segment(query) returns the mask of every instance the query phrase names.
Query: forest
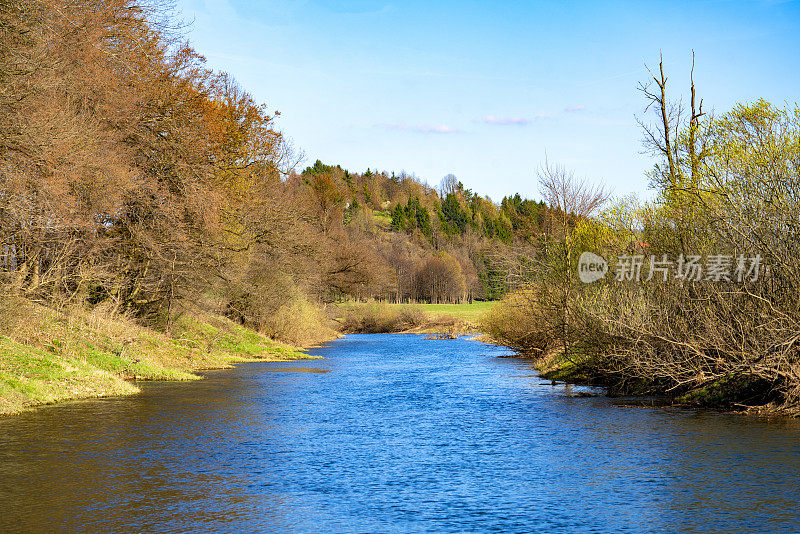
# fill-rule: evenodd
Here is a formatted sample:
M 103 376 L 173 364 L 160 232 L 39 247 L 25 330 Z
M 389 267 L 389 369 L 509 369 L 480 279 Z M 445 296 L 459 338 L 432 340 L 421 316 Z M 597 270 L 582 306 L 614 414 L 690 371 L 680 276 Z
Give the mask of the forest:
M 705 113 L 692 83 L 686 105 L 670 100 L 663 66 L 640 87 L 648 113 L 641 119 L 646 146 L 657 162 L 650 173 L 654 200 L 611 199 L 608 193 L 553 163 L 538 170 L 542 200 L 528 200 L 515 193 L 496 202 L 473 191 L 449 174 L 435 187 L 407 172 L 345 169 L 333 162 L 309 164 L 276 125 L 280 113 L 257 101 L 228 74 L 212 70 L 182 37 L 168 10 L 134 0 L 24 0 L 2 3 L 0 14 L 0 283 L 1 292 L 54 308 L 100 308 L 129 317 L 140 325 L 163 330 L 189 309 L 213 313 L 272 338 L 302 344 L 330 336 L 326 305 L 347 300 L 454 303 L 503 299 L 502 305 L 485 320 L 492 338 L 542 360 L 555 377 L 601 381 L 614 391 L 667 394 L 693 402 L 800 409 L 800 271 L 797 232 L 800 222 L 800 108 L 761 101 L 739 105 L 719 115 Z M 577 260 L 588 249 L 616 264 L 621 255 L 642 252 L 659 257 L 758 254 L 769 267 L 768 275 L 752 281 L 655 279 L 627 284 L 606 280 L 588 286 L 577 281 Z
M 0 201 L 0 279 L 4 289 L 37 301 L 95 305 L 106 303 L 151 325 L 163 325 L 187 302 L 211 307 L 241 324 L 276 332 L 275 320 L 300 308 L 349 298 L 438 302 L 499 298 L 513 281 L 512 252 L 541 230 L 545 205 L 513 196 L 497 204 L 468 190 L 453 176 L 446 177 L 438 191 L 413 176 L 375 171 L 353 172 L 318 162 L 300 171 L 300 157 L 275 125 L 278 114 L 256 101 L 227 74 L 212 71 L 171 25 L 168 12 L 135 1 L 81 1 L 64 4 L 36 0 L 6 3 L 2 12 L 2 124 L 0 134 L 3 162 Z

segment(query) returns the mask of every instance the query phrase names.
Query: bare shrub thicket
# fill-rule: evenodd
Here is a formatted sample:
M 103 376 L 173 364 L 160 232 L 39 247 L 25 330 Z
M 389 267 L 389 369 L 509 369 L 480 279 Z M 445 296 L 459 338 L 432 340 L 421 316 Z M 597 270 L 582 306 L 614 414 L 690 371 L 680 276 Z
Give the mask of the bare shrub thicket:
M 538 268 L 527 290 L 507 299 L 486 325 L 496 337 L 535 354 L 556 346 L 565 352 L 566 359 L 600 374 L 618 391 L 665 393 L 688 400 L 732 406 L 769 406 L 796 412 L 800 410 L 800 206 L 800 107 L 776 107 L 762 100 L 734 107 L 731 111 L 715 117 L 704 114 L 692 80 L 688 108 L 668 101 L 667 78 L 662 65 L 641 88 L 655 120 L 642 119 L 646 148 L 659 159 L 649 176 L 658 196 L 646 205 L 624 198 L 595 215 L 579 207 L 604 199 L 589 189 L 572 186 L 560 173 L 546 173 L 542 188 L 552 206 L 563 206 L 564 217 L 551 229 L 553 238 L 540 247 Z M 574 255 L 585 250 L 601 253 L 614 266 L 620 254 L 637 254 L 675 261 L 682 255 L 729 256 L 731 279 L 683 280 L 671 274 L 637 282 L 602 281 L 589 285 L 575 283 Z M 759 274 L 735 271 L 740 257 L 746 258 L 748 271 L 756 257 L 761 265 Z M 563 204 L 560 196 L 573 200 Z
M 520 276 L 522 289 L 506 297 L 500 307 L 486 319 L 484 326 L 493 337 L 505 340 L 514 347 L 536 355 L 541 355 L 552 349 L 559 349 L 567 360 L 582 357 L 572 353 L 572 347 L 584 334 L 575 329 L 578 322 L 574 316 L 582 288 L 577 278 L 577 264 L 581 243 L 576 237 L 578 228 L 608 202 L 609 194 L 604 188 L 593 185 L 562 167 L 548 162 L 539 170 L 539 183 L 541 192 L 550 209 L 546 221 L 546 230 L 535 253 L 527 257 L 527 262 L 516 262 L 528 265 Z
M 615 350 L 609 352 L 608 367 L 630 376 L 656 381 L 657 389 L 678 393 L 706 394 L 714 390 L 719 400 L 742 405 L 772 403 L 791 411 L 800 407 L 800 312 L 800 296 L 797 227 L 800 210 L 798 192 L 800 161 L 800 109 L 779 109 L 761 101 L 735 107 L 732 111 L 706 123 L 696 137 L 705 146 L 693 172 L 687 150 L 678 153 L 681 167 L 675 187 L 665 188 L 657 203 L 646 213 L 643 237 L 656 255 L 667 254 L 674 259 L 678 254 L 729 255 L 735 264 L 739 256 L 760 258 L 761 268 L 757 280 L 753 275 L 733 276 L 731 280 L 682 282 L 673 278 L 633 289 L 615 287 L 615 298 L 586 308 L 616 340 Z M 690 141 L 684 130 L 678 138 L 679 146 Z

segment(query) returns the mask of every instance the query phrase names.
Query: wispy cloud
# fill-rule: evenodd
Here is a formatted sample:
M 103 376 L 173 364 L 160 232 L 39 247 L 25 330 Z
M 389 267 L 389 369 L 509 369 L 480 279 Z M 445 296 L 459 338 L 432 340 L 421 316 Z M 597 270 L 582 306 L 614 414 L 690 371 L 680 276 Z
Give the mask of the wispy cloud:
M 568 113 L 581 112 L 586 111 L 586 106 L 582 105 L 570 105 L 570 106 L 565 107 L 564 112 Z
M 444 134 L 451 133 L 457 133 L 461 131 L 454 127 L 447 125 L 417 125 L 414 130 L 423 133 L 440 133 Z
M 388 130 L 406 131 L 429 134 L 449 134 L 462 132 L 461 130 L 452 126 L 443 124 L 437 125 L 427 125 L 423 124 L 411 125 L 404 123 L 380 123 L 375 126 Z
M 509 125 L 522 126 L 530 124 L 531 120 L 526 118 L 520 117 L 496 117 L 492 115 L 487 115 L 482 118 L 482 122 L 487 124 L 502 125 Z
M 373 2 L 328 2 L 323 6 L 320 2 L 320 6 L 334 13 L 342 15 L 377 15 L 391 13 L 396 11 L 396 7 L 390 4 L 379 6 L 372 6 Z

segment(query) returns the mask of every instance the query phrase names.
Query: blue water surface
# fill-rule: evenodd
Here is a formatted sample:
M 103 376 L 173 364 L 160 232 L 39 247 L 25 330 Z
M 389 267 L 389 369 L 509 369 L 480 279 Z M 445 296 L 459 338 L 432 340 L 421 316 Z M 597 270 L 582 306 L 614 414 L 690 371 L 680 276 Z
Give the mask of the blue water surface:
M 540 380 L 528 361 L 509 357 L 508 350 L 471 340 L 429 340 L 417 335 L 352 335 L 310 351 L 324 360 L 241 364 L 234 369 L 208 372 L 206 380 L 193 383 L 144 383 L 141 396 L 74 402 L 0 420 L 0 532 L 267 532 L 272 533 L 695 532 L 800 532 L 800 429 L 796 422 L 645 406 L 588 394 L 597 392 Z

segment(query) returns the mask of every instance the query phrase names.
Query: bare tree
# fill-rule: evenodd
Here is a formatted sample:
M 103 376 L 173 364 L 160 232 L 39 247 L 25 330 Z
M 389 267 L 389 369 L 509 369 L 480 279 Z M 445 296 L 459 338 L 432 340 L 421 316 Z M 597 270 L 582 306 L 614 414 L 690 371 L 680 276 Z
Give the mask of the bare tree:
M 457 177 L 453 174 L 448 174 L 441 180 L 440 187 L 440 193 L 442 198 L 446 197 L 449 194 L 455 194 L 459 191 L 459 187 L 460 183 Z
M 576 254 L 571 237 L 572 231 L 577 222 L 590 217 L 608 201 L 610 194 L 603 186 L 592 184 L 585 179 L 576 178 L 573 172 L 566 170 L 563 166 L 551 164 L 546 160 L 538 172 L 540 189 L 545 200 L 550 207 L 549 216 L 551 220 L 551 238 L 545 244 L 544 256 L 546 264 L 545 270 L 548 288 L 537 292 L 537 305 L 550 309 L 554 317 L 552 325 L 560 339 L 565 358 L 570 359 L 570 348 L 574 341 L 570 315 L 574 298 L 577 291 L 575 271 Z

